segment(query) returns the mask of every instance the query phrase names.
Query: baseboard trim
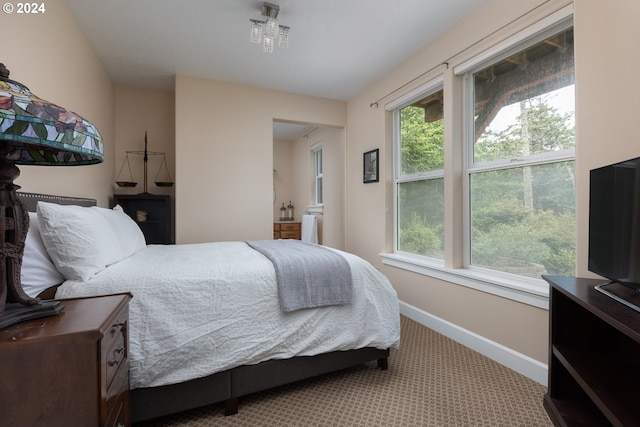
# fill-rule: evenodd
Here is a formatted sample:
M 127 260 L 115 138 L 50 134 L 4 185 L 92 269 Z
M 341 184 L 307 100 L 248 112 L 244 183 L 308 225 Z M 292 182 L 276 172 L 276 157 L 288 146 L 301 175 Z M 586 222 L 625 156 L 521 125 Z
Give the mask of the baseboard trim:
M 400 303 L 400 313 L 411 319 L 444 335 L 465 346 L 470 348 L 499 363 L 537 382 L 542 385 L 547 386 L 548 376 L 548 365 L 500 344 L 472 332 L 402 301 Z

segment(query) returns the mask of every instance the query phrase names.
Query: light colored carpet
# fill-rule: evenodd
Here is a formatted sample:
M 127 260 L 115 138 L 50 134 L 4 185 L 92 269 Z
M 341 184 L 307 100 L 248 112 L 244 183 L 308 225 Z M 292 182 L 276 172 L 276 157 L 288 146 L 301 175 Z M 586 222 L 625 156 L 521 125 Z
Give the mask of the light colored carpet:
M 133 427 L 192 427 L 219 426 L 224 427 L 253 426 L 286 427 L 311 426 L 478 426 L 541 427 L 553 426 L 541 404 L 545 387 L 403 316 L 401 320 L 401 347 L 392 350 L 387 371 L 377 370 L 375 362 L 241 398 L 238 415 L 224 417 L 222 403 L 135 425 Z

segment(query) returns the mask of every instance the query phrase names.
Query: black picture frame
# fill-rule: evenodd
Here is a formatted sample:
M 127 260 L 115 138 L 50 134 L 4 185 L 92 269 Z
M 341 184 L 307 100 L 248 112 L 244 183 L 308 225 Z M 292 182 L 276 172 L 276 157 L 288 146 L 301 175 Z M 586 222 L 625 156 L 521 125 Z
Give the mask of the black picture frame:
M 379 149 L 374 149 L 363 154 L 363 183 L 370 183 L 379 182 Z

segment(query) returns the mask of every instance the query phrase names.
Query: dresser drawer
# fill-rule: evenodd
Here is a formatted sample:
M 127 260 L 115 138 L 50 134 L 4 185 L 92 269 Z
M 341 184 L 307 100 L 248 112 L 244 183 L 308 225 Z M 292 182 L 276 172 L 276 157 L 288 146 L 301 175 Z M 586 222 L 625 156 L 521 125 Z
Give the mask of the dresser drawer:
M 112 318 L 108 328 L 105 332 L 101 342 L 104 374 L 104 393 L 105 403 L 103 415 L 104 425 L 109 427 L 126 426 L 130 425 L 129 400 L 129 370 L 128 347 L 128 306 L 126 306 Z
M 103 358 L 105 362 L 105 377 L 107 389 L 109 388 L 120 371 L 124 370 L 128 372 L 128 340 L 127 331 L 128 321 L 126 313 L 120 313 L 116 320 L 109 329 L 102 340 Z
M 124 371 L 120 370 L 112 386 L 107 390 L 106 405 L 107 420 L 105 424 L 107 426 L 121 426 L 129 425 L 129 421 L 130 417 L 128 413 L 129 407 L 129 401 L 130 395 L 128 373 L 124 374 L 119 373 Z
M 285 239 L 300 239 L 300 233 L 297 231 L 281 231 L 280 233 L 280 237 L 278 238 Z
M 129 425 L 129 419 L 130 417 L 128 413 L 129 403 L 128 401 L 129 397 L 129 391 L 127 390 L 116 396 L 112 403 L 112 409 L 108 418 L 105 424 L 105 427 L 124 427 Z M 128 389 L 128 383 L 127 386 Z
M 300 223 L 281 223 L 280 226 L 280 230 L 281 232 L 288 231 L 292 231 L 299 232 L 300 230 Z
M 281 239 L 295 239 L 300 240 L 301 236 L 301 222 L 275 222 L 273 225 L 274 231 L 273 236 L 274 240 Z

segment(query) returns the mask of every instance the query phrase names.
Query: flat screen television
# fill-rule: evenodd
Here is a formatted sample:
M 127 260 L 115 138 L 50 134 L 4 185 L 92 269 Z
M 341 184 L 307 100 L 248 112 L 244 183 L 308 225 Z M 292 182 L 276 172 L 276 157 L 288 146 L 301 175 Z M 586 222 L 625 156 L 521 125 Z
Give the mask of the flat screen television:
M 640 312 L 640 157 L 590 170 L 590 179 L 588 269 L 610 281 L 597 286 L 597 290 Z

